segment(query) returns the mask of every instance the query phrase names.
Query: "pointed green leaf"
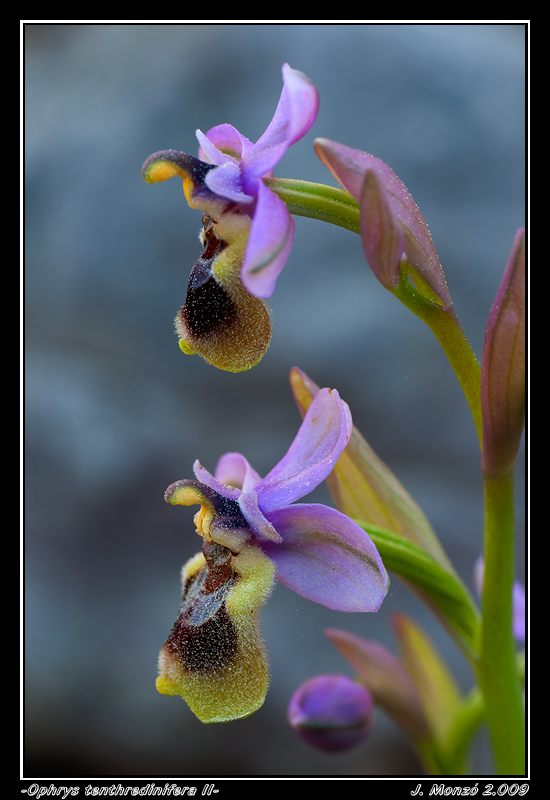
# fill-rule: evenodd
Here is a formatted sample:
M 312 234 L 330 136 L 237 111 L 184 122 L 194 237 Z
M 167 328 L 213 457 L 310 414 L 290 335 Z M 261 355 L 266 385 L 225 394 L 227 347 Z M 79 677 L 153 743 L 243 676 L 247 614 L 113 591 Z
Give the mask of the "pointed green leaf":
M 402 655 L 402 659 L 420 697 L 431 731 L 443 750 L 447 746 L 450 723 L 460 711 L 462 704 L 460 693 L 453 677 L 432 643 L 420 626 L 405 614 L 395 613 L 392 618 L 392 622 Z
M 391 532 L 363 522 L 356 520 L 361 527 L 366 530 L 374 543 L 387 569 L 399 575 L 434 611 L 470 660 L 476 658 L 479 636 L 479 614 L 471 596 L 456 574 L 447 570 L 428 553 L 414 544 Z
M 429 728 L 419 695 L 408 673 L 400 660 L 379 643 L 365 640 L 358 636 L 339 629 L 326 629 L 325 634 L 355 671 L 359 679 L 371 693 L 377 706 L 381 708 L 409 735 L 416 740 L 426 739 L 429 735 Z

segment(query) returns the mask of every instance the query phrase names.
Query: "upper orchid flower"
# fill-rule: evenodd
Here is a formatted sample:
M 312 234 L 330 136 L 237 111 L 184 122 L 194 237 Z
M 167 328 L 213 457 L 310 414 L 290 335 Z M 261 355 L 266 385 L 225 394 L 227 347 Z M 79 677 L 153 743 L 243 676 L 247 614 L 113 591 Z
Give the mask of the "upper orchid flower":
M 190 206 L 204 211 L 202 240 L 204 253 L 194 266 L 190 277 L 186 301 L 175 320 L 181 348 L 186 354 L 198 353 L 215 366 L 231 371 L 242 371 L 254 366 L 264 355 L 270 341 L 270 324 L 268 312 L 261 298 L 270 297 L 292 247 L 295 225 L 283 201 L 263 183 L 263 178 L 273 177 L 273 169 L 290 146 L 304 136 L 315 121 L 319 103 L 317 90 L 304 74 L 284 64 L 282 69 L 284 85 L 274 117 L 261 138 L 254 144 L 228 123 L 211 128 L 206 135 L 198 129 L 199 159 L 173 150 L 157 152 L 148 158 L 142 169 L 143 178 L 151 184 L 178 175 L 183 178 L 185 195 Z
M 197 532 L 204 540 L 203 550 L 183 567 L 183 602 L 177 622 L 161 652 L 157 688 L 163 694 L 180 694 L 203 722 L 220 722 L 247 716 L 262 705 L 267 688 L 267 668 L 258 625 L 258 612 L 272 588 L 274 577 L 299 594 L 332 609 L 348 612 L 377 611 L 388 589 L 388 577 L 378 552 L 367 534 L 347 516 L 325 505 L 293 503 L 317 487 L 329 474 L 350 439 L 352 424 L 349 409 L 335 390 L 324 389 L 316 396 L 288 453 L 263 480 L 240 453 L 228 453 L 220 459 L 214 477 L 196 461 L 194 469 L 197 480 L 180 480 L 168 487 L 165 497 L 170 504 L 202 505 L 195 517 Z

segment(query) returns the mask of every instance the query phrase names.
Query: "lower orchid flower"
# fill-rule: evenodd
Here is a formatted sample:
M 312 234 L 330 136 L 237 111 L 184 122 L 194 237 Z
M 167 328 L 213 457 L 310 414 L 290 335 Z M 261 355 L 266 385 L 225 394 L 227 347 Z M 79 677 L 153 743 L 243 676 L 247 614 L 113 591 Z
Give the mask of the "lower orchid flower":
M 187 354 L 198 353 L 214 366 L 233 372 L 247 370 L 259 362 L 267 350 L 271 333 L 269 314 L 263 299 L 272 296 L 277 278 L 289 256 L 293 241 L 295 224 L 285 204 L 264 182 L 262 178 L 273 178 L 273 169 L 289 147 L 304 136 L 315 121 L 319 103 L 317 89 L 304 74 L 284 63 L 282 70 L 284 85 L 273 119 L 260 139 L 254 144 L 228 123 L 216 126 L 204 134 L 198 129 L 199 159 L 174 150 L 160 151 L 150 156 L 143 165 L 142 174 L 147 183 L 156 183 L 178 175 L 183 178 L 185 196 L 190 206 L 204 211 L 201 241 L 205 250 L 191 271 L 185 303 L 176 317 L 176 327 L 182 351 Z
M 350 410 L 335 390 L 322 389 L 313 401 L 289 451 L 263 480 L 240 453 L 229 453 L 222 457 L 213 476 L 196 461 L 194 469 L 197 480 L 179 480 L 166 489 L 166 501 L 175 505 L 201 505 L 194 519 L 198 533 L 204 540 L 203 550 L 183 566 L 183 602 L 176 622 L 160 654 L 157 687 L 162 694 L 180 694 L 202 722 L 222 722 L 247 716 L 262 706 L 268 686 L 267 662 L 259 627 L 259 611 L 271 591 L 275 578 L 297 593 L 329 608 L 346 612 L 378 611 L 388 589 L 389 580 L 378 551 L 366 533 L 352 520 L 335 509 L 319 504 L 294 503 L 310 492 L 329 475 L 350 438 L 352 427 Z

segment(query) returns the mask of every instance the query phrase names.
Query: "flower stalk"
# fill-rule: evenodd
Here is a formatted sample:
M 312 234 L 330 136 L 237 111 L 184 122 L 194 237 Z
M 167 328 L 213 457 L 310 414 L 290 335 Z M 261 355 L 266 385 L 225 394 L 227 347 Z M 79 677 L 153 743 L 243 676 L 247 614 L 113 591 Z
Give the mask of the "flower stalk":
M 525 403 L 525 232 L 521 228 L 516 234 L 509 260 L 488 318 L 482 356 L 480 393 L 483 423 L 483 449 L 482 464 L 485 503 L 481 643 L 477 674 L 483 697 L 497 768 L 501 774 L 523 774 L 525 767 L 525 722 L 521 687 L 516 661 L 513 620 L 514 565 L 514 468 L 524 424 Z
M 495 760 L 499 775 L 522 775 L 525 771 L 525 718 L 522 697 L 522 690 L 517 664 L 512 622 L 513 613 L 512 596 L 514 577 L 514 476 L 496 477 L 484 475 L 484 492 L 485 508 L 483 608 L 480 648 L 480 655 L 476 671 L 485 706 L 485 715 L 490 732 Z
M 279 178 L 264 178 L 264 182 L 286 205 L 291 214 L 308 217 L 331 223 L 360 234 L 360 225 L 359 204 L 347 191 L 326 185 L 308 181 Z
M 480 365 L 454 311 L 450 313 L 431 298 L 429 288 L 424 285 L 422 279 L 409 263 L 401 262 L 399 285 L 392 292 L 409 310 L 425 322 L 431 330 L 440 344 L 460 384 L 470 409 L 480 444 L 483 436 L 480 391 Z

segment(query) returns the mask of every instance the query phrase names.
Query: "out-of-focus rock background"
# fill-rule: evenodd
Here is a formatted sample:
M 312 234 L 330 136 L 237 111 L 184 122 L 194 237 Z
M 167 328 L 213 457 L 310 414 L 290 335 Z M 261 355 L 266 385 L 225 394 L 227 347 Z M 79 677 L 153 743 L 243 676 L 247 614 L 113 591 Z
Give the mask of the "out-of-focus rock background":
M 140 166 L 152 151 L 170 148 L 196 153 L 195 131 L 228 121 L 254 141 L 269 123 L 282 89 L 281 66 L 285 61 L 306 73 L 318 87 L 322 104 L 314 129 L 288 152 L 275 174 L 335 184 L 312 150 L 314 136 L 325 136 L 383 158 L 405 182 L 429 224 L 463 328 L 480 356 L 485 322 L 518 227 L 524 224 L 524 29 L 522 25 L 34 24 L 25 26 L 26 180 L 26 427 L 25 720 L 27 776 L 306 776 L 415 775 L 419 767 L 405 737 L 380 713 L 371 742 L 346 756 L 321 756 L 296 740 L 285 722 L 286 702 L 300 682 L 318 672 L 351 672 L 322 634 L 325 627 L 342 627 L 394 647 L 389 620 L 393 609 L 413 614 L 428 629 L 466 691 L 472 683 L 468 665 L 426 609 L 395 579 L 380 614 L 346 616 L 315 605 L 278 586 L 263 613 L 263 630 L 270 654 L 272 683 L 264 708 L 248 719 L 220 726 L 202 726 L 179 698 L 162 697 L 155 691 L 156 658 L 180 607 L 179 566 L 200 547 L 191 520 L 196 509 L 171 508 L 162 501 L 165 487 L 176 479 L 191 477 L 195 457 L 211 470 L 226 450 L 241 451 L 263 475 L 285 454 L 301 422 L 287 383 L 290 366 L 298 365 L 319 384 L 337 388 L 350 405 L 357 426 L 423 507 L 467 584 L 482 544 L 482 501 L 477 442 L 466 403 L 433 335 L 376 282 L 364 259 L 359 236 L 313 220 L 298 218 L 295 245 L 271 302 L 274 320 L 272 345 L 261 364 L 245 375 L 226 374 L 180 352 L 171 321 L 184 299 L 188 274 L 199 253 L 200 213 L 187 208 L 179 179 L 150 187 L 141 180 Z M 477 745 L 473 771 L 487 774 L 492 768 L 484 735 Z M 520 511 L 517 574 L 524 572 Z M 322 486 L 311 499 L 331 502 Z

